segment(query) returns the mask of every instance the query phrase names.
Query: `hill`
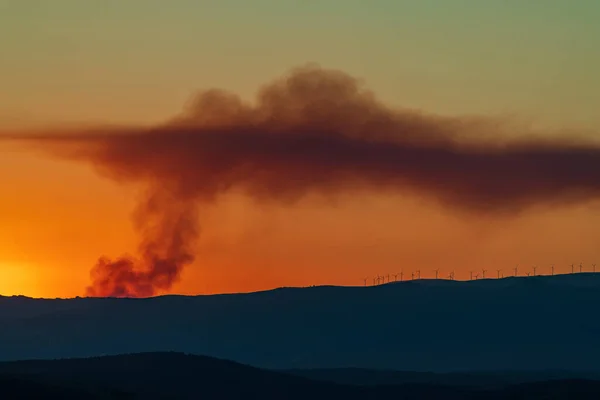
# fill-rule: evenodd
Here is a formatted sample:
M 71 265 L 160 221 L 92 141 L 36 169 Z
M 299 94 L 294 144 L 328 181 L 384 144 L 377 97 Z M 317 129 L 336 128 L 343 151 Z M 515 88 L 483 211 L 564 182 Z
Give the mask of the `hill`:
M 83 399 L 98 400 L 103 398 L 91 392 L 77 388 L 72 387 L 72 385 L 57 385 L 52 383 L 48 383 L 29 377 L 0 376 L 0 398 L 14 400 L 38 399 L 53 400 L 78 400 Z M 119 398 L 117 397 L 110 397 L 111 393 L 107 393 L 104 398 Z M 116 395 L 116 392 L 111 395 Z
M 490 388 L 449 386 L 430 384 L 414 384 L 367 386 L 354 386 L 315 381 L 300 377 L 255 368 L 224 360 L 176 353 L 144 353 L 136 354 L 77 359 L 8 362 L 0 363 L 0 398 L 15 399 L 43 398 L 50 399 L 141 399 L 149 400 L 168 399 L 261 399 L 266 400 L 293 399 L 394 399 L 415 400 L 419 399 L 440 400 L 571 399 L 596 399 L 600 397 L 600 382 L 577 380 L 539 382 Z
M 285 288 L 256 293 L 204 296 L 165 296 L 143 299 L 82 298 L 70 299 L 35 299 L 20 297 L 0 297 L 0 360 L 43 358 L 87 357 L 108 354 L 167 351 L 202 354 L 271 369 L 343 368 L 352 367 L 393 370 L 439 372 L 518 370 L 525 371 L 566 370 L 580 372 L 600 372 L 600 348 L 597 344 L 600 322 L 595 316 L 600 305 L 600 274 L 576 274 L 570 275 L 466 281 L 420 280 L 366 287 L 337 287 Z
M 176 353 L 144 353 L 115 356 L 107 356 L 84 359 L 38 360 L 0 363 L 0 397 L 8 376 L 14 381 L 33 383 L 17 386 L 22 390 L 31 390 L 38 395 L 46 389 L 51 396 L 61 394 L 87 396 L 92 398 L 171 399 L 274 399 L 328 399 L 335 398 L 354 399 L 371 398 L 375 399 L 394 398 L 400 393 L 409 399 L 416 399 L 423 394 L 431 398 L 443 398 L 458 399 L 472 392 L 466 389 L 419 385 L 402 387 L 369 387 L 357 388 L 326 382 L 321 382 L 252 367 L 220 359 Z
M 600 374 L 591 372 L 555 371 L 484 371 L 443 373 L 381 370 L 354 368 L 339 368 L 337 369 L 301 369 L 283 370 L 285 373 L 318 381 L 332 382 L 345 385 L 376 386 L 415 384 L 478 388 L 485 389 L 496 389 L 514 385 L 525 384 L 537 382 L 580 380 L 600 381 Z

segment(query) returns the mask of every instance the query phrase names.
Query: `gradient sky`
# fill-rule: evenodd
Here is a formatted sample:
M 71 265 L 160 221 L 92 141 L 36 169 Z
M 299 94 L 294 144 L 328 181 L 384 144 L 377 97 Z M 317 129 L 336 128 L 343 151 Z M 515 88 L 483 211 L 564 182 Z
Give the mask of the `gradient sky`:
M 0 131 L 61 124 L 100 122 L 153 123 L 175 115 L 196 90 L 214 87 L 229 89 L 250 100 L 258 87 L 294 67 L 311 61 L 359 76 L 384 102 L 434 113 L 497 115 L 524 120 L 539 126 L 594 131 L 600 130 L 600 24 L 600 3 L 593 0 L 564 1 L 552 0 L 413 0 L 233 1 L 160 0 L 47 1 L 0 0 L 0 34 L 2 38 L 0 70 Z M 260 206 L 234 194 L 203 212 L 203 232 L 195 265 L 185 271 L 174 293 L 205 293 L 253 290 L 283 285 L 362 284 L 362 277 L 420 269 L 423 276 L 432 276 L 435 267 L 445 275 L 454 268 L 459 278 L 467 278 L 471 269 L 510 270 L 518 263 L 524 272 L 536 263 L 541 271 L 556 262 L 558 271 L 566 272 L 572 262 L 588 266 L 598 258 L 596 239 L 600 233 L 598 205 L 531 211 L 516 218 L 500 220 L 453 213 L 414 197 L 353 196 L 332 203 L 310 198 L 293 208 Z M 135 250 L 136 241 L 128 218 L 136 198 L 135 188 L 118 186 L 97 176 L 89 167 L 53 160 L 0 145 L 0 293 L 50 297 L 82 295 L 89 278 L 89 269 L 99 255 L 115 256 Z

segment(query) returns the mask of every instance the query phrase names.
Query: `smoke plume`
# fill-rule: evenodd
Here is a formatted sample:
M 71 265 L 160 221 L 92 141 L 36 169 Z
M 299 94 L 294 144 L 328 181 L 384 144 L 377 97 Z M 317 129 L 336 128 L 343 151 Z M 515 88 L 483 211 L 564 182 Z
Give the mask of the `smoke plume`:
M 239 189 L 258 201 L 292 202 L 310 193 L 329 195 L 359 190 L 411 192 L 427 196 L 444 205 L 474 212 L 493 213 L 513 213 L 531 206 L 594 200 L 600 196 L 600 148 L 586 142 L 563 139 L 537 139 L 524 132 L 520 141 L 499 140 L 504 127 L 495 120 L 483 118 L 450 118 L 391 108 L 383 104 L 358 81 L 341 72 L 309 66 L 296 69 L 262 88 L 253 103 L 246 103 L 233 94 L 215 89 L 200 93 L 179 116 L 159 126 L 138 128 L 100 128 L 88 131 L 30 136 L 29 140 L 58 156 L 93 164 L 105 176 L 124 183 L 143 183 L 148 193 L 134 212 L 134 224 L 141 238 L 138 258 L 101 259 L 93 269 L 89 296 L 149 296 L 172 287 L 183 267 L 194 260 L 193 245 L 199 234 L 198 213 L 200 204 L 214 201 L 218 195 L 232 188 Z

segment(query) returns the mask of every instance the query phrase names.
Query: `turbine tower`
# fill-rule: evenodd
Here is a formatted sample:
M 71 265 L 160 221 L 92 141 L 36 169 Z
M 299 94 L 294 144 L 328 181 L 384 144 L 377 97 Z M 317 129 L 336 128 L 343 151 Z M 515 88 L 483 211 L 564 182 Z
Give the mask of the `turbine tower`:
M 403 281 L 403 271 L 401 271 L 399 275 L 400 275 L 400 281 Z
M 497 278 L 500 279 L 500 277 L 501 269 L 498 269 L 497 272 Z
M 592 264 L 592 269 L 594 274 L 596 271 L 596 264 Z
M 473 280 L 473 271 L 470 271 L 470 280 Z
M 515 276 L 516 278 L 518 275 L 518 265 L 514 268 Z
M 364 286 L 367 286 L 367 281 L 368 277 L 363 279 L 364 281 Z
M 421 273 L 420 269 L 418 270 L 417 271 L 418 278 L 420 281 L 421 277 Z
M 533 276 L 536 276 L 537 265 L 536 267 L 534 264 L 533 269 Z
M 582 270 L 583 267 L 581 262 L 579 267 L 580 271 L 581 274 Z
M 393 274 L 394 278 L 394 282 L 398 281 L 397 280 L 398 274 Z
M 555 266 L 553 263 L 551 266 L 551 275 L 554 275 Z
M 487 271 L 488 270 L 482 269 L 482 279 L 485 279 L 485 274 Z
M 571 272 L 573 275 L 574 271 L 574 264 L 571 264 L 572 269 L 571 267 L 572 272 Z
M 439 269 L 437 269 L 433 270 L 435 271 L 435 278 L 437 281 L 438 277 Z

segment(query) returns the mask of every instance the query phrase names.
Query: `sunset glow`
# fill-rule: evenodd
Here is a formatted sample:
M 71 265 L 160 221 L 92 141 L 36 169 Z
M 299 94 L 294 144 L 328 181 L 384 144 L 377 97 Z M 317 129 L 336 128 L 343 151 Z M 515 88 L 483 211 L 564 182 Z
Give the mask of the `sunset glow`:
M 429 14 L 431 2 L 381 2 L 366 15 L 367 3 L 349 2 L 343 17 L 329 2 L 292 6 L 266 1 L 230 8 L 232 1 L 215 2 L 213 6 L 153 2 L 144 18 L 135 17 L 140 1 L 108 1 L 100 13 L 97 4 L 59 0 L 54 7 L 10 0 L 0 8 L 0 34 L 9 41 L 0 70 L 0 133 L 27 133 L 94 125 L 155 126 L 183 113 L 196 92 L 215 87 L 238 94 L 245 102 L 256 103 L 256 94 L 269 82 L 310 61 L 355 76 L 387 106 L 415 110 L 417 115 L 454 118 L 464 115 L 499 119 L 520 128 L 497 132 L 487 124 L 476 139 L 519 137 L 538 131 L 549 137 L 599 139 L 600 53 L 590 51 L 593 37 L 600 37 L 600 27 L 591 16 L 600 12 L 598 2 L 571 3 L 570 15 L 560 11 L 569 2 L 525 3 L 514 1 L 496 2 L 492 8 L 476 2 L 453 2 L 455 7 Z M 201 230 L 193 251 L 196 258 L 164 293 L 190 294 L 251 291 L 283 286 L 305 286 L 325 284 L 361 285 L 375 276 L 420 271 L 422 276 L 433 278 L 438 267 L 442 278 L 455 271 L 457 279 L 469 279 L 469 271 L 486 269 L 492 278 L 500 268 L 507 277 L 518 263 L 523 274 L 536 266 L 539 273 L 568 273 L 572 262 L 587 269 L 600 260 L 597 243 L 600 232 L 600 204 L 593 195 L 573 203 L 536 202 L 521 211 L 507 214 L 476 213 L 443 204 L 444 189 L 431 196 L 415 190 L 383 190 L 369 185 L 361 190 L 307 190 L 297 202 L 286 202 L 275 196 L 264 201 L 241 190 L 215 191 L 218 200 L 203 201 L 198 209 Z M 140 238 L 131 224 L 132 213 L 146 189 L 144 178 L 121 183 L 105 172 L 125 169 L 122 159 L 82 160 L 0 142 L 0 294 L 42 297 L 85 296 L 91 268 L 100 256 L 136 255 Z M 366 167 L 355 170 L 344 164 L 340 171 L 361 177 Z M 464 25 L 477 20 L 479 34 L 470 36 Z M 299 14 L 311 28 L 298 35 Z M 96 157 L 110 158 L 116 153 L 110 144 L 100 143 L 111 151 Z M 524 21 L 522 15 L 539 16 L 533 27 Z M 146 165 L 141 161 L 132 167 L 138 174 Z M 298 162 L 305 170 L 319 162 L 313 157 L 313 164 Z M 556 180 L 567 168 L 556 165 Z M 285 180 L 266 180 L 280 188 Z M 431 28 L 419 35 L 425 20 Z M 79 150 L 97 151 L 83 143 Z M 493 198 L 498 204 L 511 199 Z M 559 197 L 559 190 L 545 197 Z M 264 164 L 281 166 L 268 159 Z

